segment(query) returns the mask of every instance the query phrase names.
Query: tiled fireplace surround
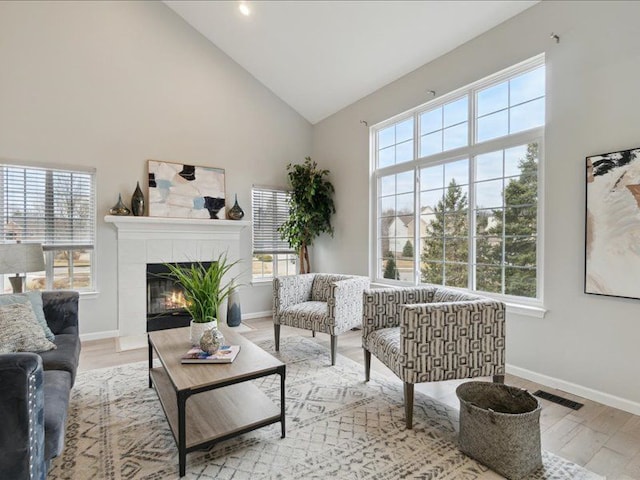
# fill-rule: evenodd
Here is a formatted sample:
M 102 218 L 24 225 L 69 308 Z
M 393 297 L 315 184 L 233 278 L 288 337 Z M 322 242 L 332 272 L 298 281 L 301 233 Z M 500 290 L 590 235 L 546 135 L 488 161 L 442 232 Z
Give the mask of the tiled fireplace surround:
M 106 216 L 105 221 L 114 225 L 117 233 L 117 308 L 119 336 L 118 341 L 119 351 L 146 346 L 146 264 L 153 263 L 199 261 L 210 261 L 218 257 L 220 253 L 225 252 L 229 261 L 241 260 L 243 265 L 251 265 L 250 258 L 242 260 L 239 245 L 241 230 L 250 226 L 251 222 L 245 221 L 189 219 L 123 216 Z M 236 265 L 230 275 L 238 275 L 240 266 Z

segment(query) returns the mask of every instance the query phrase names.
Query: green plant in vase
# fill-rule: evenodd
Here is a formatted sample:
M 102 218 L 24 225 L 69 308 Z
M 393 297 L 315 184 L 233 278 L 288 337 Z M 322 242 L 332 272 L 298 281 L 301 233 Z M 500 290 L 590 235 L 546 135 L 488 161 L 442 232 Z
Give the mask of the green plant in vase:
M 217 327 L 217 319 L 220 306 L 232 291 L 235 277 L 224 278 L 239 261 L 229 262 L 224 252 L 207 267 L 201 262 L 194 262 L 189 267 L 171 263 L 164 264 L 169 270 L 165 277 L 170 278 L 182 288 L 185 301 L 185 308 L 192 318 L 191 327 L 191 343 L 195 346 L 199 345 L 200 338 L 205 330 Z

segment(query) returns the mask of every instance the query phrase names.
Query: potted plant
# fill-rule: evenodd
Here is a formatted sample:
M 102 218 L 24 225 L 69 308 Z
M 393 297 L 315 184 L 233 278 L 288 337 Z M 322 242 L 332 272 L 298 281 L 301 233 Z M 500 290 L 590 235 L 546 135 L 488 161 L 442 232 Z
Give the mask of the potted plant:
M 226 255 L 223 253 L 207 267 L 201 262 L 195 262 L 189 266 L 182 266 L 170 263 L 165 264 L 170 271 L 165 275 L 181 286 L 185 300 L 185 308 L 192 317 L 190 336 L 192 345 L 198 345 L 201 337 L 205 330 L 217 327 L 218 310 L 223 301 L 227 298 L 233 289 L 235 278 L 228 278 L 226 283 L 224 277 L 238 261 L 228 262 Z
M 308 248 L 316 237 L 324 232 L 333 235 L 333 228 L 330 222 L 331 215 L 336 211 L 332 197 L 334 190 L 332 183 L 325 178 L 329 171 L 318 169 L 316 162 L 312 161 L 310 157 L 306 157 L 304 164 L 287 165 L 289 181 L 291 185 L 291 193 L 289 219 L 278 228 L 282 238 L 286 240 L 292 248 L 298 251 L 299 255 L 300 273 L 309 273 L 311 270 L 308 252 Z

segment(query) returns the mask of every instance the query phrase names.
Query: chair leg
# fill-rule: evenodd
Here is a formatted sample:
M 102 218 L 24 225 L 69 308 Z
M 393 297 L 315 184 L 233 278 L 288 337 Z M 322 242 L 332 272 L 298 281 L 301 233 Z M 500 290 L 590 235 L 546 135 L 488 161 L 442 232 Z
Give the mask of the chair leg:
M 316 334 L 315 330 L 312 330 L 312 337 L 314 337 L 315 339 Z
M 492 379 L 493 381 L 493 383 L 497 383 L 504 384 L 505 376 L 506 375 L 493 375 Z
M 275 351 L 279 351 L 280 341 L 280 329 L 281 325 L 279 324 L 274 324 L 274 328 L 275 346 Z
M 414 402 L 414 384 L 405 382 L 404 385 L 404 397 L 405 405 L 406 429 L 412 429 L 413 404 Z
M 370 379 L 371 356 L 371 352 L 366 349 L 364 349 L 364 356 L 365 376 L 365 380 L 367 383 Z
M 335 365 L 337 346 L 337 335 L 331 335 L 331 365 L 333 366 Z

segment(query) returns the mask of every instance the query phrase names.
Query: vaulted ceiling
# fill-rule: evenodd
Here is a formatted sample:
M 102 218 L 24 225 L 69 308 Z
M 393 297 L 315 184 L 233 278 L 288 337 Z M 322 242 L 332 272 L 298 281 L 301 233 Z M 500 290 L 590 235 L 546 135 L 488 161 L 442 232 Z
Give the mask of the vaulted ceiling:
M 166 0 L 166 4 L 203 35 L 310 122 L 314 124 L 367 95 L 477 36 L 537 3 L 537 0 L 455 1 L 246 1 L 251 15 L 241 15 L 238 1 Z

